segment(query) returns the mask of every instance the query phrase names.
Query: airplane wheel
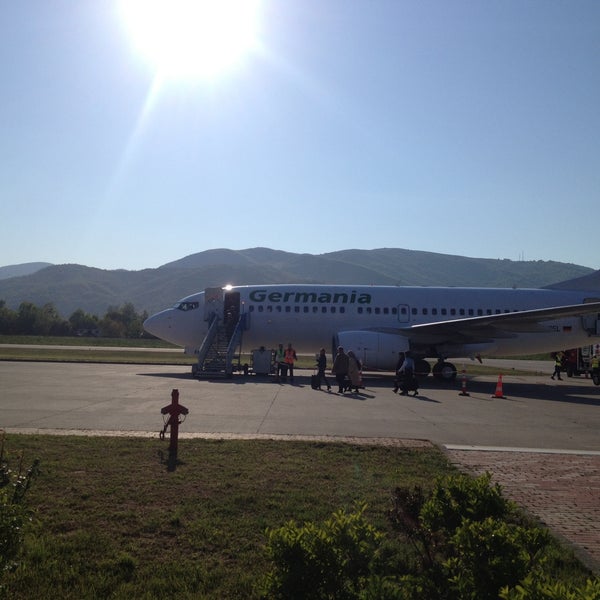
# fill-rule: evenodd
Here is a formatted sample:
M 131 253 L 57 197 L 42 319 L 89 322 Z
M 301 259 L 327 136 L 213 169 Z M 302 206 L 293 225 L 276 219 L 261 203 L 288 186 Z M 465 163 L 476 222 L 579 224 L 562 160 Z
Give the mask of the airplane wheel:
M 433 368 L 433 374 L 435 378 L 440 380 L 447 381 L 451 381 L 455 380 L 457 375 L 457 371 L 455 367 L 452 363 L 440 361 L 435 364 Z

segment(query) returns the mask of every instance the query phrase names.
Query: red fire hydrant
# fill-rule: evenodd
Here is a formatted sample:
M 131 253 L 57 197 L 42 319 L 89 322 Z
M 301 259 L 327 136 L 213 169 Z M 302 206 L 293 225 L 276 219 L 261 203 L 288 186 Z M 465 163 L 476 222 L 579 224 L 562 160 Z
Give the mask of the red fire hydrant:
M 164 439 L 166 430 L 170 427 L 170 439 L 169 452 L 173 455 L 177 456 L 178 434 L 179 425 L 184 421 L 180 417 L 189 413 L 188 409 L 182 405 L 179 404 L 179 393 L 178 389 L 173 389 L 171 396 L 172 400 L 170 404 L 161 409 L 161 413 L 169 416 L 165 423 L 163 430 L 160 433 L 160 438 Z

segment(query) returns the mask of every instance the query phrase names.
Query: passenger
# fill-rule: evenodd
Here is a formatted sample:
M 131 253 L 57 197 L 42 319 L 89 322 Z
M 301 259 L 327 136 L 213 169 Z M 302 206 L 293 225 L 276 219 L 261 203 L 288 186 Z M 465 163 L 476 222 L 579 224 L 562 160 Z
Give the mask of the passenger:
M 404 360 L 398 372 L 398 374 L 402 376 L 402 381 L 400 385 L 401 395 L 408 395 L 408 391 L 414 391 L 414 396 L 418 396 L 418 383 L 415 374 L 415 362 L 408 351 L 404 353 Z
M 362 384 L 361 379 L 361 363 L 355 355 L 353 351 L 348 351 L 348 371 L 349 383 L 347 389 L 354 388 L 355 393 L 359 393 L 359 388 Z
M 349 359 L 342 346 L 339 346 L 333 364 L 331 373 L 335 375 L 338 386 L 338 393 L 343 393 L 345 390 L 345 381 L 349 366 Z
M 293 383 L 294 379 L 294 362 L 297 358 L 296 352 L 290 342 L 284 353 L 284 361 L 289 371 L 290 377 L 290 382 Z
M 404 352 L 399 352 L 399 357 L 396 366 L 396 373 L 395 382 L 393 390 L 394 393 L 397 393 L 401 382 L 402 376 L 400 370 L 405 360 L 405 356 Z
M 331 391 L 331 387 L 328 380 L 325 375 L 326 367 L 327 363 L 326 352 L 325 348 L 321 348 L 317 360 L 317 366 L 316 364 L 318 370 L 317 374 L 318 380 L 318 389 L 321 389 L 321 382 L 324 381 L 327 387 L 327 391 Z
M 561 375 L 562 364 L 563 358 L 563 354 L 562 352 L 558 352 L 555 354 L 555 358 L 554 371 L 551 377 L 554 380 L 557 376 L 558 380 L 562 380 Z

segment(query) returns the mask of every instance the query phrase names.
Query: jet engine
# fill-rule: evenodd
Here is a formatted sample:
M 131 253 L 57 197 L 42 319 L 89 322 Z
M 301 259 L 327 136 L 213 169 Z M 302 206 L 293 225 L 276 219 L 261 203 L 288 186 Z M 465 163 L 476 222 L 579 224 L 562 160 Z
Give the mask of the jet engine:
M 410 350 L 409 338 L 396 334 L 373 331 L 360 331 L 344 331 L 337 334 L 334 339 L 333 355 L 335 355 L 338 346 L 342 346 L 347 353 L 351 349 L 363 365 L 363 368 L 377 370 L 395 370 L 400 353 Z

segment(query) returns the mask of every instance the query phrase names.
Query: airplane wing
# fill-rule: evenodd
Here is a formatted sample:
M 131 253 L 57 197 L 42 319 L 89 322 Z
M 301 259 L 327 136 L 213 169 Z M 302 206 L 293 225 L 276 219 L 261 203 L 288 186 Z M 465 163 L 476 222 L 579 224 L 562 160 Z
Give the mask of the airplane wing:
M 400 329 L 399 333 L 409 338 L 414 346 L 443 344 L 444 343 L 483 343 L 500 338 L 512 338 L 524 333 L 533 333 L 546 331 L 543 322 L 600 313 L 600 302 L 588 303 L 540 309 L 464 318 L 418 325 Z

